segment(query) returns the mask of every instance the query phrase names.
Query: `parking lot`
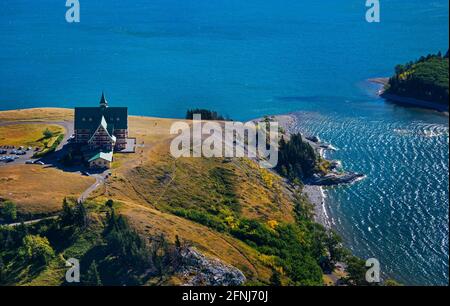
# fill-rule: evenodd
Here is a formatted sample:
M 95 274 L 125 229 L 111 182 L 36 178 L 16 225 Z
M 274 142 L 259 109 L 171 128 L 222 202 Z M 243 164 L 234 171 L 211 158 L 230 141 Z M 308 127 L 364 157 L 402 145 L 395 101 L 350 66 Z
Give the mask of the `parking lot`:
M 29 164 L 36 163 L 43 164 L 36 159 L 32 159 L 33 154 L 34 155 L 36 148 L 30 147 L 21 146 L 17 147 L 13 146 L 0 146 L 0 166 L 8 164 Z

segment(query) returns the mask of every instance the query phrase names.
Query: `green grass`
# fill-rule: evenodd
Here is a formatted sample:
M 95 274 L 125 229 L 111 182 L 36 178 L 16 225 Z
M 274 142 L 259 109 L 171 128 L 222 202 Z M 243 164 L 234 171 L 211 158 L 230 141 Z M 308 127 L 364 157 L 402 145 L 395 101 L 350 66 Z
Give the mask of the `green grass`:
M 58 135 L 62 134 L 64 130 L 61 126 L 57 125 L 37 124 L 11 124 L 11 125 L 0 126 L 0 146 L 6 145 L 15 146 L 23 146 L 27 147 L 29 146 L 36 147 L 45 148 L 47 143 L 52 142 L 56 139 Z M 52 139 L 44 138 L 42 133 L 47 129 L 55 135 Z
M 64 138 L 64 134 L 57 134 L 49 138 L 44 141 L 44 146 L 45 146 L 41 151 L 37 152 L 33 155 L 33 158 L 41 158 L 55 151 L 58 146 L 62 141 Z

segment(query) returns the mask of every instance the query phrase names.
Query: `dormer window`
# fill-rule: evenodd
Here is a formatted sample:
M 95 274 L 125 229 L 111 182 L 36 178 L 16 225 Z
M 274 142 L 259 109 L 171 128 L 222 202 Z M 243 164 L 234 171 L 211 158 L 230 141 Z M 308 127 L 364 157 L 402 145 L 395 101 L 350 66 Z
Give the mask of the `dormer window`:
M 120 119 L 121 118 L 117 117 L 117 121 L 120 121 Z
M 86 121 L 86 118 L 84 117 L 83 116 L 82 121 Z
M 92 118 L 89 118 L 90 123 L 92 120 Z

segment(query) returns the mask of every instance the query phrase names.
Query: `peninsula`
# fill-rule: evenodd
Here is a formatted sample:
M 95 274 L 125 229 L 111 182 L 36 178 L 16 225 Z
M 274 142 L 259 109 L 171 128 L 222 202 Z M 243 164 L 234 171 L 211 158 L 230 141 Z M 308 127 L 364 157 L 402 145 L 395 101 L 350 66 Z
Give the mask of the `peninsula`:
M 415 106 L 437 110 L 443 112 L 448 112 L 449 108 L 449 57 L 448 51 L 443 57 L 441 53 L 435 54 L 430 54 L 415 61 L 402 65 L 397 65 L 395 69 L 395 73 L 391 78 L 387 79 L 379 78 L 370 80 L 373 82 L 384 84 L 384 89 L 380 91 L 380 95 L 387 100 L 402 104 Z

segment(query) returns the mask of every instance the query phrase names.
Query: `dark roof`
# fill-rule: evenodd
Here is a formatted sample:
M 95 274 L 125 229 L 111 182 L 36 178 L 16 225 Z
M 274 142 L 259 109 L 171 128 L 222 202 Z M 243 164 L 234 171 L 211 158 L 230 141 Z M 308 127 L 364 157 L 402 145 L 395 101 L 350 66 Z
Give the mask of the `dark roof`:
M 127 107 L 75 107 L 75 129 L 87 129 L 94 130 L 100 125 L 102 116 L 104 116 L 108 125 L 108 131 L 110 128 L 119 129 L 128 129 L 128 111 Z

